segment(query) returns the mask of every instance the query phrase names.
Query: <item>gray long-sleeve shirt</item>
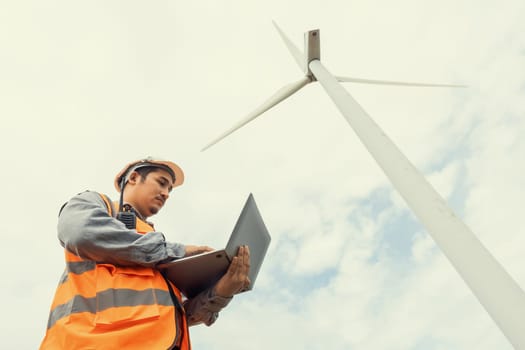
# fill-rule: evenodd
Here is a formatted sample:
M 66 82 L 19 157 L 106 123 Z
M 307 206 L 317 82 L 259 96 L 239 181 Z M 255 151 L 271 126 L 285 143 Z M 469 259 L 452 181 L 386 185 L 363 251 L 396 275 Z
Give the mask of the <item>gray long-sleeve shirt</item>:
M 140 266 L 153 268 L 160 262 L 183 257 L 185 253 L 185 248 L 184 244 L 167 242 L 161 232 L 156 231 L 140 234 L 133 230 L 127 229 L 123 223 L 108 215 L 108 211 L 105 203 L 98 193 L 86 191 L 75 196 L 65 205 L 60 214 L 58 224 L 58 237 L 62 246 L 73 253 L 85 259 L 126 267 Z M 231 298 L 225 298 L 215 295 L 212 288 L 191 299 L 185 300 L 184 304 L 189 324 L 192 325 L 200 323 L 210 325 L 217 319 L 219 311 L 228 304 Z

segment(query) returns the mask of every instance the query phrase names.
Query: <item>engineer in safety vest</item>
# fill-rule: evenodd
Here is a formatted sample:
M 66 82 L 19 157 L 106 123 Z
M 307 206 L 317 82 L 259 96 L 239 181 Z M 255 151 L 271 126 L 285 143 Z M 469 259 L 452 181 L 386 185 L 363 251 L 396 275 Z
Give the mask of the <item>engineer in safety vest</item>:
M 190 299 L 183 298 L 176 285 L 168 281 L 156 267 L 159 263 L 212 250 L 205 246 L 185 245 L 166 241 L 163 233 L 155 230 L 152 223 L 147 220 L 162 208 L 169 196 L 172 189 L 184 183 L 184 175 L 179 166 L 172 162 L 148 158 L 128 164 L 115 178 L 115 186 L 120 195 L 120 201 L 113 203 L 105 195 L 88 191 L 76 195 L 63 206 L 59 215 L 58 228 L 58 238 L 65 251 L 66 268 L 59 282 L 51 308 L 45 337 L 39 349 L 148 349 L 191 349 L 188 327 L 202 323 L 209 326 L 216 321 L 219 311 L 229 303 L 234 295 L 249 286 L 249 251 L 247 247 L 240 247 L 227 272 L 213 287 Z

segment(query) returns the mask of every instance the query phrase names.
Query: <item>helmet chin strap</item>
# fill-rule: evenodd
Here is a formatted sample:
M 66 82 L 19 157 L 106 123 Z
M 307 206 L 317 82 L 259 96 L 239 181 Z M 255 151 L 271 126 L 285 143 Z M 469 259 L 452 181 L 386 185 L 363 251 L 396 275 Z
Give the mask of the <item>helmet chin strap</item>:
M 126 178 L 126 176 L 123 176 L 121 180 L 120 187 L 121 189 L 120 193 L 119 208 L 119 212 L 122 212 L 123 208 L 123 197 L 124 189 L 127 183 Z

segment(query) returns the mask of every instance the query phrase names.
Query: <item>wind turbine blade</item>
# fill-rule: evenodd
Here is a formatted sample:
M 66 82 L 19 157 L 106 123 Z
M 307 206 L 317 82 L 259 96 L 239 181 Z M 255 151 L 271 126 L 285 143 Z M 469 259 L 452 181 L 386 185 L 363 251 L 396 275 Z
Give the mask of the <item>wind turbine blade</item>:
M 357 78 L 336 76 L 337 81 L 342 82 L 347 82 L 362 83 L 369 84 L 390 85 L 407 86 L 430 87 L 467 87 L 466 85 L 446 84 L 425 83 L 415 82 L 407 82 L 391 81 L 377 80 Z
M 417 216 L 485 309 L 516 349 L 525 349 L 525 332 L 523 332 L 523 315 L 525 315 L 525 292 L 520 287 L 463 222 L 453 213 L 444 200 L 364 110 L 324 67 L 318 59 L 309 63 L 310 69 L 350 125 L 408 205 Z
M 271 108 L 284 100 L 299 90 L 306 85 L 311 81 L 308 77 L 305 77 L 300 80 L 296 82 L 288 84 L 280 89 L 275 93 L 261 105 L 236 124 L 231 128 L 216 138 L 202 149 L 201 152 L 206 150 L 249 122 Z
M 286 46 L 303 72 L 307 71 L 305 55 L 295 46 L 276 23 L 275 21 L 272 21 L 273 24 L 284 42 Z

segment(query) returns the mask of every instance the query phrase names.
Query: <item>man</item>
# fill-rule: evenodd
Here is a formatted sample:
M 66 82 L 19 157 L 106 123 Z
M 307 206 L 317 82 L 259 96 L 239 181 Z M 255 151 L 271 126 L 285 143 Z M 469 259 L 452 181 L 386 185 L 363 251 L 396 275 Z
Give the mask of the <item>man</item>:
M 209 326 L 217 319 L 219 311 L 227 305 L 234 295 L 249 285 L 249 247 L 241 247 L 225 275 L 210 289 L 189 300 L 183 300 L 178 288 L 167 280 L 155 266 L 166 261 L 211 250 L 209 247 L 167 242 L 163 234 L 154 230 L 153 225 L 146 220 L 155 214 L 163 207 L 172 189 L 182 184 L 184 179 L 183 172 L 175 163 L 148 158 L 128 164 L 115 178 L 115 186 L 120 195 L 118 206 L 110 202 L 106 196 L 93 192 L 83 192 L 74 197 L 61 209 L 58 225 L 58 237 L 65 250 L 66 268 L 58 286 L 51 308 L 46 334 L 40 349 L 191 349 L 188 326 L 203 323 Z

